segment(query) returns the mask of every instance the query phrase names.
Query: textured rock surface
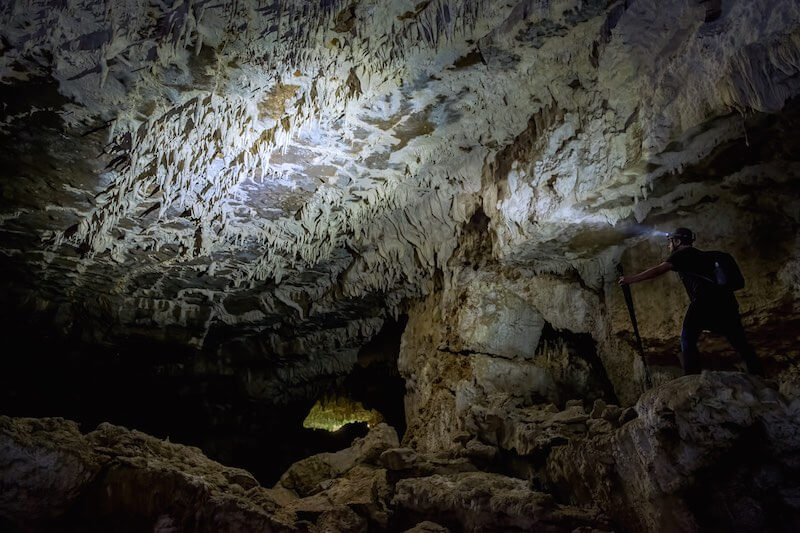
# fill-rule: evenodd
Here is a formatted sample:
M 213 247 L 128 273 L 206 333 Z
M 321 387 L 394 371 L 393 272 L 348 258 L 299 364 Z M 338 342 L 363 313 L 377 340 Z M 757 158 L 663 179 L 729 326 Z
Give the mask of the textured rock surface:
M 336 531 L 399 530 L 417 525 L 417 531 L 443 531 L 447 529 L 414 518 L 436 514 L 457 530 L 472 531 L 488 526 L 495 515 L 507 516 L 499 526 L 509 531 L 541 524 L 550 529 L 567 525 L 591 526 L 603 523 L 604 518 L 594 511 L 556 504 L 550 496 L 529 490 L 524 481 L 495 474 L 463 472 L 463 462 L 420 455 L 410 458 L 410 468 L 390 473 L 379 464 L 398 440 L 393 429 L 381 423 L 369 435 L 337 453 L 311 457 L 293 466 L 274 489 L 262 488 L 248 472 L 209 461 L 198 449 L 162 441 L 141 433 L 106 424 L 82 436 L 73 423 L 62 419 L 16 419 L 0 416 L 0 442 L 3 452 L 0 473 L 4 497 L 0 500 L 0 522 L 12 530 L 29 531 L 70 528 L 112 529 L 118 531 L 220 531 Z M 437 472 L 425 470 L 436 463 Z M 328 465 L 323 470 L 310 465 Z M 52 450 L 62 453 L 54 458 Z
M 572 317 L 575 329 L 592 328 L 592 310 L 597 296 L 579 289 L 574 292 L 566 290 L 569 286 L 550 277 L 509 279 L 490 275 L 470 270 L 464 285 L 454 283 L 449 291 L 435 294 L 410 309 L 409 320 L 403 336 L 398 364 L 401 372 L 406 379 L 406 413 L 408 429 L 403 440 L 422 450 L 431 452 L 449 448 L 461 432 L 480 436 L 487 442 L 524 455 L 532 453 L 548 442 L 563 440 L 560 431 L 570 425 L 579 425 L 583 432 L 588 415 L 580 408 L 574 408 L 575 416 L 563 412 L 553 419 L 570 398 L 586 398 L 590 401 L 601 396 L 614 403 L 614 393 L 589 336 L 584 337 L 585 342 L 576 346 L 572 335 L 561 336 L 549 326 L 548 338 L 542 338 L 537 345 L 527 345 L 525 354 L 510 358 L 508 353 L 483 353 L 450 347 L 461 342 L 462 324 L 451 317 L 463 314 L 463 294 L 493 294 L 496 287 L 503 286 L 514 295 L 512 306 L 519 307 L 517 301 L 524 301 L 529 309 L 542 308 L 540 323 L 553 318 L 559 326 L 568 320 L 562 312 Z M 530 311 L 522 317 L 503 310 L 504 301 L 499 299 L 493 315 L 495 328 L 513 330 L 520 320 L 525 321 Z M 542 433 L 540 425 L 547 423 L 547 430 Z M 541 337 L 543 325 L 536 336 Z
M 363 462 L 376 463 L 378 458 L 385 451 L 398 446 L 398 438 L 394 429 L 384 424 L 380 424 L 364 438 L 356 440 L 350 448 L 334 453 L 321 454 L 315 455 L 294 464 L 280 479 L 279 486 L 293 491 L 302 496 L 313 494 L 321 490 L 321 483 L 339 476 L 352 469 L 356 465 Z
M 433 452 L 399 446 L 396 431 L 383 423 L 339 453 L 314 455 L 292 466 L 273 489 L 262 488 L 248 472 L 210 461 L 197 449 L 156 439 L 141 433 L 106 424 L 83 436 L 72 422 L 61 419 L 19 419 L 0 416 L 0 525 L 25 531 L 87 527 L 120 530 L 343 531 L 603 531 L 794 530 L 800 523 L 800 444 L 799 399 L 788 399 L 759 378 L 731 372 L 710 372 L 675 380 L 644 393 L 632 416 L 598 399 L 586 411 L 579 400 L 570 400 L 564 410 L 549 406 L 507 411 L 510 419 L 528 413 L 530 436 L 540 436 L 539 448 L 517 453 L 486 443 L 487 434 L 458 433 L 451 444 Z M 498 440 L 505 430 L 494 428 Z M 545 442 L 555 431 L 559 438 Z
M 59 527 L 55 524 L 112 528 L 118 530 L 162 529 L 191 530 L 204 527 L 215 529 L 266 531 L 289 529 L 273 515 L 277 507 L 288 499 L 279 491 L 262 489 L 250 474 L 242 470 L 226 467 L 207 459 L 198 449 L 162 441 L 138 432 L 106 424 L 86 435 L 80 435 L 74 423 L 60 419 L 15 419 L 0 416 L 0 438 L 3 444 L 1 473 L 3 496 L 0 514 L 21 530 Z M 54 460 L 54 450 L 62 456 Z
M 405 533 L 447 533 L 450 531 L 448 529 L 436 523 L 429 521 L 423 521 L 418 524 L 412 528 L 408 529 Z
M 574 502 L 596 503 L 631 530 L 653 531 L 740 530 L 792 530 L 800 526 L 800 508 L 796 495 L 800 486 L 800 423 L 797 416 L 800 403 L 796 400 L 790 402 L 760 380 L 737 373 L 705 373 L 701 376 L 686 376 L 646 393 L 637 404 L 638 418 L 616 431 L 555 449 L 547 460 L 547 473 L 551 483 L 568 493 Z
M 249 474 L 208 461 L 200 452 L 108 425 L 84 436 L 66 421 L 3 418 L 0 464 L 14 482 L 0 497 L 8 523 L 47 529 L 56 516 L 77 525 L 94 516 L 114 529 L 280 529 L 351 531 L 418 528 L 480 529 L 496 522 L 514 528 L 614 527 L 695 529 L 714 524 L 772 527 L 774 514 L 796 517 L 795 403 L 800 395 L 800 187 L 800 4 L 795 0 L 509 0 L 324 0 L 239 0 L 168 2 L 157 0 L 13 0 L 0 6 L 0 337 L 26 345 L 0 358 L 0 410 L 23 414 L 73 413 L 84 426 L 123 415 L 170 435 L 168 423 L 198 428 L 205 450 L 221 450 L 236 440 L 263 456 L 264 436 L 281 435 L 282 471 L 308 408 L 366 366 L 369 342 L 408 317 L 397 364 L 406 387 L 405 412 L 408 429 L 400 440 L 383 426 L 346 450 L 309 457 L 289 468 L 275 489 L 261 489 Z M 673 381 L 684 297 L 676 280 L 664 278 L 633 289 L 655 389 L 641 398 L 644 376 L 614 268 L 620 262 L 630 272 L 662 261 L 666 249 L 654 236 L 679 225 L 696 230 L 701 248 L 723 248 L 738 257 L 749 284 L 739 295 L 748 332 L 784 397 L 745 377 L 715 374 Z M 704 366 L 731 369 L 736 363 L 725 344 L 704 339 Z M 392 369 L 397 346 L 379 349 Z M 732 465 L 748 445 L 762 452 Z M 136 518 L 121 523 L 119 509 Z
M 430 516 L 442 521 L 460 524 L 464 531 L 484 531 L 492 529 L 506 531 L 562 531 L 599 522 L 598 514 L 556 504 L 550 495 L 531 491 L 525 481 L 489 473 L 477 472 L 403 480 L 398 483 L 393 502 L 398 512 L 412 516 Z
M 89 442 L 78 430 L 77 424 L 59 419 L 12 419 L 3 416 L 0 422 L 0 507 L 8 518 L 15 521 L 23 521 L 34 517 L 43 521 L 66 512 L 100 469 L 100 465 L 91 452 Z
M 764 273 L 744 303 L 758 324 L 778 308 L 797 313 L 797 196 L 792 187 L 797 171 L 792 121 L 771 120 L 797 93 L 799 7 L 793 0 L 774 0 L 766 7 L 744 0 L 722 2 L 719 9 L 681 0 L 502 2 L 467 0 L 307 3 L 255 0 L 173 5 L 149 2 L 19 0 L 0 7 L 3 154 L 0 241 L 5 273 L 2 290 L 14 318 L 22 310 L 64 335 L 114 346 L 139 338 L 204 350 L 202 369 L 219 363 L 216 352 L 251 371 L 253 395 L 276 397 L 322 375 L 342 375 L 352 367 L 356 348 L 377 332 L 384 318 L 403 309 L 405 298 L 427 294 L 452 275 L 452 261 L 476 213 L 485 215 L 486 260 L 570 276 L 595 290 L 612 279 L 611 261 L 621 255 L 628 222 L 671 224 L 677 217 L 700 229 L 710 245 L 727 244 L 734 235 L 760 236 L 763 222 L 781 230 L 770 233 L 771 267 L 745 263 L 748 273 Z M 466 349 L 520 354 L 526 343 L 535 343 L 542 318 L 528 309 L 505 308 L 517 314 L 516 329 L 497 330 L 470 310 L 494 305 L 489 293 L 472 295 L 458 322 L 470 328 L 460 341 Z M 666 343 L 680 312 L 676 294 L 662 300 L 670 309 L 642 327 L 647 338 Z M 274 375 L 245 360 L 261 354 L 296 361 L 296 368 Z M 619 353 L 630 352 L 624 320 L 605 326 Z M 610 362 L 612 376 L 630 374 L 631 354 Z M 631 259 L 649 262 L 655 251 L 641 242 Z

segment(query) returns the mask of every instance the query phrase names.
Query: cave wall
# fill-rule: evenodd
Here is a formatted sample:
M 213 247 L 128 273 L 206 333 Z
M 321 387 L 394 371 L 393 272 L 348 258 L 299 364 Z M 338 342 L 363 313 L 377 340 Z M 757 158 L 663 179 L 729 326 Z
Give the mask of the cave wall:
M 472 417 L 495 417 L 501 421 L 517 408 L 543 403 L 563 408 L 568 400 L 593 401 L 600 398 L 615 403 L 619 392 L 626 393 L 631 385 L 632 364 L 615 373 L 607 372 L 606 368 L 620 368 L 625 360 L 615 353 L 605 365 L 593 335 L 600 331 L 600 297 L 576 282 L 550 275 L 537 275 L 528 270 L 496 271 L 467 268 L 451 280 L 449 286 L 411 307 L 408 324 L 403 335 L 398 366 L 406 381 L 406 416 L 409 428 L 403 440 L 419 449 L 430 451 L 450 447 L 460 433 L 476 432 Z M 629 397 L 638 397 L 632 390 Z M 515 422 L 509 417 L 509 427 Z
M 789 126 L 797 124 L 797 103 L 792 103 L 778 115 L 753 115 L 747 122 L 753 141 L 745 135 L 727 142 L 691 168 L 671 175 L 642 204 L 646 217 L 614 230 L 597 222 L 583 221 L 568 243 L 577 256 L 593 250 L 594 256 L 564 268 L 545 267 L 535 259 L 512 262 L 497 259 L 498 222 L 479 209 L 465 232 L 437 291 L 411 307 L 401 349 L 400 368 L 407 381 L 406 414 L 410 429 L 405 440 L 427 450 L 446 445 L 469 425 L 469 405 L 511 401 L 524 406 L 546 401 L 562 405 L 567 399 L 612 399 L 625 406 L 635 404 L 644 389 L 644 370 L 637 352 L 626 304 L 616 281 L 618 263 L 630 274 L 659 264 L 668 257 L 667 241 L 658 234 L 685 225 L 697 233 L 697 248 L 725 250 L 735 256 L 748 283 L 737 295 L 748 338 L 765 364 L 767 375 L 777 381 L 786 395 L 796 395 L 799 354 L 796 334 L 798 315 L 799 199 L 795 185 L 798 175 L 797 140 Z M 676 274 L 671 274 L 631 287 L 649 372 L 656 386 L 681 375 L 679 334 L 688 299 Z M 705 333 L 700 344 L 704 369 L 742 370 L 743 364 L 723 337 Z M 514 153 L 514 161 L 534 156 L 523 149 Z M 582 335 L 585 342 L 575 344 L 575 336 Z M 490 190 L 496 181 L 483 181 Z M 486 195 L 484 205 L 495 197 Z
M 401 449 L 390 430 L 385 461 L 371 452 L 365 468 L 349 465 L 342 486 L 328 479 L 341 456 L 314 457 L 291 469 L 288 478 L 307 476 L 297 511 L 301 525 L 365 512 L 352 523 L 386 528 L 391 505 L 415 519 L 443 515 L 455 527 L 486 529 L 507 503 L 509 524 L 529 529 L 537 510 L 601 502 L 632 530 L 712 523 L 718 516 L 671 503 L 733 483 L 740 515 L 753 508 L 754 528 L 771 524 L 764 510 L 797 508 L 796 442 L 799 302 L 800 7 L 796 0 L 563 0 L 556 2 L 463 0 L 249 1 L 192 2 L 19 0 L 0 4 L 0 335 L 15 346 L 0 357 L 0 411 L 12 415 L 76 417 L 84 433 L 104 419 L 200 446 L 211 455 L 273 481 L 294 458 L 341 446 L 366 427 L 314 441 L 299 425 L 315 400 L 344 391 L 408 425 Z M 631 273 L 664 259 L 665 246 L 651 234 L 687 225 L 699 233 L 698 247 L 728 250 L 740 261 L 749 285 L 739 294 L 746 327 L 782 397 L 767 383 L 727 373 L 677 380 L 678 333 L 686 299 L 674 275 L 633 288 L 654 390 L 642 396 L 644 376 L 614 268 L 619 262 Z M 734 369 L 738 362 L 724 342 L 708 337 L 701 346 L 710 368 Z M 3 420 L 13 449 L 23 449 L 41 422 Z M 666 473 L 687 454 L 680 481 L 670 485 L 633 457 L 658 460 Z M 744 457 L 751 441 L 767 452 L 766 466 L 749 462 L 725 479 L 724 467 Z M 409 316 L 399 347 L 371 345 L 405 313 Z M 77 427 L 55 421 L 42 448 L 61 433 L 83 442 Z M 582 507 L 581 519 L 547 524 L 611 526 Z M 760 484 L 755 505 L 739 489 L 757 474 Z M 125 429 L 101 428 L 95 439 L 129 439 Z M 484 485 L 503 496 L 471 506 Z M 635 488 L 628 494 L 607 483 L 616 475 Z M 471 471 L 478 465 L 501 470 L 518 479 Z
M 569 398 L 590 402 L 598 398 L 632 406 L 644 390 L 644 372 L 635 344 L 627 308 L 616 280 L 616 263 L 622 263 L 630 274 L 655 265 L 667 258 L 666 238 L 635 238 L 630 246 L 619 246 L 603 266 L 600 288 L 592 288 L 574 271 L 561 274 L 538 273 L 529 268 L 484 263 L 457 267 L 441 289 L 409 308 L 409 323 L 403 335 L 399 365 L 407 384 L 406 413 L 410 430 L 405 440 L 428 450 L 445 445 L 465 429 L 467 412 L 474 403 L 498 401 L 488 399 L 492 394 L 522 405 L 548 401 L 562 406 Z M 766 202 L 782 204 L 779 210 L 751 210 L 726 200 L 703 202 L 692 210 L 662 218 L 657 224 L 666 230 L 683 223 L 698 232 L 698 248 L 726 250 L 737 258 L 748 284 L 737 296 L 748 338 L 765 364 L 768 376 L 778 380 L 786 394 L 795 395 L 800 354 L 795 334 L 798 317 L 797 278 L 798 256 L 796 195 L 779 188 L 763 193 Z M 670 273 L 661 278 L 633 286 L 634 301 L 650 374 L 656 386 L 681 375 L 679 335 L 688 299 L 677 275 Z M 743 368 L 742 362 L 722 337 L 707 333 L 700 344 L 704 368 L 730 370 Z
M 791 0 L 775 0 L 762 7 L 744 0 L 722 2 L 711 17 L 705 1 L 637 1 L 493 2 L 467 0 L 426 2 L 335 1 L 297 6 L 294 2 L 226 1 L 208 5 L 25 0 L 1 6 L 3 110 L 0 128 L 3 193 L 0 197 L 0 247 L 3 257 L 0 291 L 14 313 L 47 314 L 56 329 L 79 330 L 88 342 L 119 346 L 137 337 L 211 350 L 315 354 L 300 366 L 335 373 L 353 361 L 351 349 L 332 355 L 330 345 L 366 342 L 384 319 L 402 312 L 406 300 L 428 295 L 447 266 L 478 205 L 491 221 L 493 258 L 511 264 L 527 263 L 537 272 L 577 269 L 586 283 L 598 288 L 590 259 L 605 248 L 586 244 L 585 223 L 622 224 L 651 216 L 674 198 L 662 186 L 730 141 L 747 138 L 758 145 L 751 116 L 781 112 L 798 92 L 798 5 Z M 283 392 L 291 387 L 266 382 L 264 391 Z M 298 351 L 285 347 L 300 338 Z
M 800 9 L 795 1 L 723 1 L 712 18 L 703 2 L 642 0 L 606 2 L 338 1 L 298 6 L 293 2 L 225 1 L 208 6 L 34 1 L 26 0 L 0 6 L 0 72 L 4 107 L 0 121 L 0 255 L 3 336 L 31 355 L 28 365 L 3 357 L 7 406 L 22 406 L 44 382 L 59 383 L 56 370 L 42 381 L 38 368 L 69 368 L 74 360 L 112 382 L 142 364 L 144 379 L 210 398 L 214 420 L 229 418 L 230 405 L 304 405 L 358 368 L 358 350 L 394 318 L 411 308 L 409 331 L 430 330 L 435 342 L 405 337 L 402 370 L 410 379 L 412 413 L 425 401 L 427 358 L 436 353 L 494 391 L 528 400 L 532 390 L 509 391 L 533 380 L 541 396 L 561 405 L 570 396 L 609 394 L 629 406 L 641 391 L 642 376 L 612 268 L 620 259 L 629 272 L 661 258 L 661 247 L 628 233 L 627 226 L 695 227 L 704 246 L 729 249 L 741 260 L 750 283 L 741 297 L 747 323 L 776 370 L 788 375 L 797 356 L 789 330 L 797 317 L 797 110 Z M 667 280 L 634 289 L 645 343 L 658 364 L 653 370 L 657 381 L 672 377 L 682 294 Z M 431 297 L 441 311 L 442 332 L 413 315 Z

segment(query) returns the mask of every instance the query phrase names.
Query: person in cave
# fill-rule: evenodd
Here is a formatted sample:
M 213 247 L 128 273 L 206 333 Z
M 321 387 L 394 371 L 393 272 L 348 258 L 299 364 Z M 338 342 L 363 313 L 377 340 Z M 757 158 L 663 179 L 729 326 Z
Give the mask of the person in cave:
M 763 368 L 760 361 L 746 339 L 740 318 L 738 304 L 733 291 L 722 287 L 713 282 L 715 278 L 715 269 L 714 260 L 706 253 L 692 246 L 695 239 L 693 232 L 687 228 L 677 228 L 674 232 L 667 234 L 670 256 L 661 264 L 631 276 L 621 276 L 617 282 L 622 286 L 656 278 L 670 271 L 676 271 L 682 281 L 690 300 L 683 323 L 681 336 L 682 363 L 685 375 L 700 373 L 700 364 L 697 343 L 702 330 L 707 330 L 724 335 L 737 353 L 744 360 L 748 373 L 763 376 Z

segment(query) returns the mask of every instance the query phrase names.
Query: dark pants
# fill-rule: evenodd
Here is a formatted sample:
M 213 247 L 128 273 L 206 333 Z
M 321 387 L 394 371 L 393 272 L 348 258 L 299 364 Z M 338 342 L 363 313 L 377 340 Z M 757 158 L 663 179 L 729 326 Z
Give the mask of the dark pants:
M 697 342 L 702 331 L 707 330 L 724 335 L 737 353 L 744 361 L 749 373 L 763 376 L 763 368 L 753 349 L 747 342 L 738 311 L 738 305 L 734 302 L 709 302 L 695 301 L 690 303 L 685 316 L 681 336 L 682 362 L 685 374 L 695 374 L 700 372 L 699 354 L 697 347 Z

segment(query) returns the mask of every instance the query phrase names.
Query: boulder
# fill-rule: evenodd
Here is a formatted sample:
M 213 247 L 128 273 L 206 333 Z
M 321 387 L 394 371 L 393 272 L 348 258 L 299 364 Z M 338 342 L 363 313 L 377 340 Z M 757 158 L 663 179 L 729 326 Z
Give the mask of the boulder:
M 324 489 L 313 495 L 290 502 L 284 507 L 283 512 L 294 515 L 298 519 L 314 522 L 321 531 L 325 531 L 326 524 L 332 523 L 334 517 L 346 518 L 349 530 L 355 531 L 362 526 L 370 525 L 374 528 L 385 529 L 388 522 L 389 515 L 386 503 L 391 497 L 390 487 L 386 478 L 386 470 L 362 464 L 356 466 L 342 477 L 330 481 L 324 484 Z M 360 520 L 355 521 L 347 510 L 355 511 Z M 328 531 L 339 531 L 337 528 Z
M 450 530 L 445 527 L 430 521 L 424 521 L 411 528 L 406 530 L 404 533 L 449 533 Z
M 291 490 L 301 497 L 309 496 L 324 489 L 323 482 L 340 476 L 351 469 L 357 464 L 364 463 L 378 464 L 381 454 L 388 449 L 399 447 L 399 441 L 396 431 L 385 423 L 381 423 L 374 427 L 365 437 L 355 439 L 350 447 L 337 452 L 317 454 L 294 463 L 282 476 L 276 486 Z
M 240 469 L 227 467 L 210 460 L 197 448 L 163 441 L 139 432 L 103 423 L 93 432 L 81 436 L 76 423 L 57 418 L 33 419 L 0 417 L 0 516 L 22 531 L 53 527 L 53 523 L 64 529 L 100 528 L 104 530 L 131 531 L 143 530 L 168 531 L 195 530 L 200 527 L 216 530 L 237 531 L 287 531 L 295 526 L 277 517 L 276 511 L 291 500 L 291 496 L 280 490 L 263 489 L 249 473 Z
M 92 452 L 89 441 L 80 433 L 77 423 L 59 418 L 32 419 L 28 418 L 15 419 L 0 415 L 0 515 L 18 523 L 24 523 L 32 517 L 44 520 L 60 515 L 70 507 L 100 470 L 100 463 Z
M 605 433 L 553 449 L 547 461 L 547 474 L 552 487 L 576 504 L 597 504 L 627 529 L 641 531 L 758 530 L 798 530 L 800 524 L 800 443 L 800 401 L 789 402 L 759 378 L 740 373 L 707 372 L 700 375 L 685 376 L 646 392 L 635 405 L 639 416 L 612 433 Z
M 316 531 L 323 533 L 364 533 L 368 531 L 368 522 L 347 506 L 323 512 L 320 516 L 316 523 Z
M 606 524 L 605 520 L 599 513 L 557 504 L 549 494 L 532 491 L 525 481 L 497 474 L 481 472 L 470 472 L 443 476 L 439 475 L 398 481 L 392 503 L 399 515 L 411 520 L 433 520 L 459 531 L 563 531 L 582 526 L 592 526 Z
M 385 451 L 381 454 L 380 459 L 382 465 L 389 470 L 404 470 L 410 468 L 417 459 L 417 454 L 412 448 L 394 448 Z

